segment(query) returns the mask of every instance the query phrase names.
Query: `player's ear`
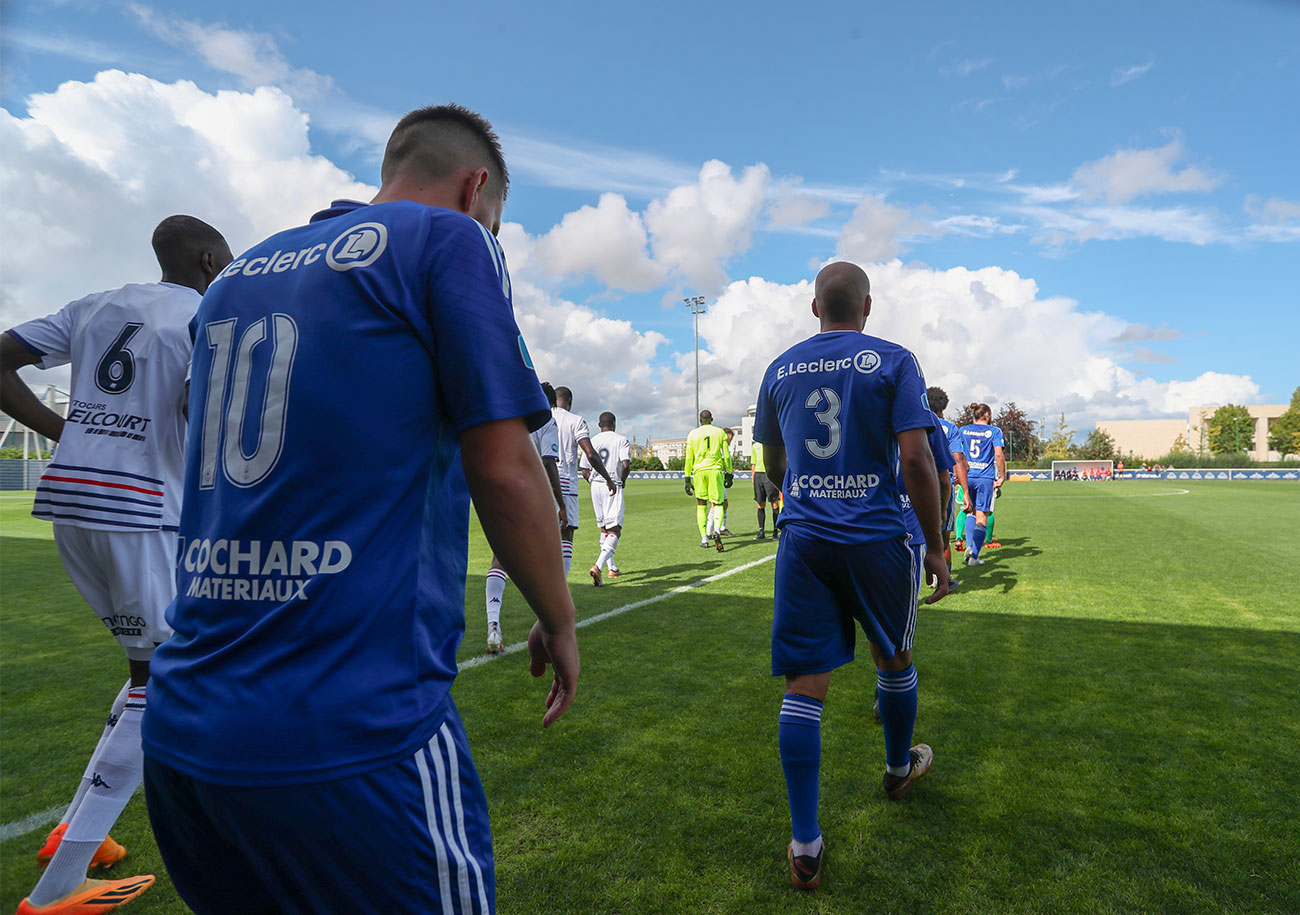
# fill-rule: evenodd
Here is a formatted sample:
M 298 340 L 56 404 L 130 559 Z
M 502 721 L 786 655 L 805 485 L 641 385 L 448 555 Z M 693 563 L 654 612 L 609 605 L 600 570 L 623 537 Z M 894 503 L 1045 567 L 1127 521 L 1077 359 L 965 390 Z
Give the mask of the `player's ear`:
M 464 213 L 472 213 L 480 195 L 484 192 L 489 178 L 489 171 L 485 168 L 478 168 L 469 173 L 464 180 L 462 187 L 462 205 Z
M 819 319 L 821 317 L 818 306 L 816 298 L 814 298 L 811 303 L 811 308 L 813 315 Z
M 870 315 L 872 303 L 872 299 L 869 293 L 865 298 L 864 313 L 864 319 Z

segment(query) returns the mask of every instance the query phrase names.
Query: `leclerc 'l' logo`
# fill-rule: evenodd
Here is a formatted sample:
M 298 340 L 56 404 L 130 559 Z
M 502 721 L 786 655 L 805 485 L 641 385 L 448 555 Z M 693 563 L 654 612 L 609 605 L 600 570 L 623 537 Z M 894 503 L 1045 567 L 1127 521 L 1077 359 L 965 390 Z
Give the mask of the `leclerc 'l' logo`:
M 869 350 L 863 350 L 856 354 L 854 358 L 854 368 L 859 372 L 865 374 L 870 374 L 877 370 L 881 364 L 881 358 L 875 351 Z
M 387 227 L 379 223 L 367 222 L 351 227 L 337 237 L 327 249 L 326 260 L 329 267 L 337 271 L 345 271 L 355 268 L 368 266 L 376 261 L 386 249 L 387 239 Z

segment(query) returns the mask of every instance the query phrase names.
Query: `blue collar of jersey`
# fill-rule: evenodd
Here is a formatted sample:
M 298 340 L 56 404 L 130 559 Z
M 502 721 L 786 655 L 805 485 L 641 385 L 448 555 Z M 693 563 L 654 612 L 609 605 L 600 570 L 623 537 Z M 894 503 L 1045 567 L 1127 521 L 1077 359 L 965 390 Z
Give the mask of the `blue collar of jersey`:
M 332 201 L 327 209 L 315 213 L 310 219 L 312 223 L 332 218 L 349 213 L 359 208 L 370 205 L 364 202 L 348 199 L 337 199 Z

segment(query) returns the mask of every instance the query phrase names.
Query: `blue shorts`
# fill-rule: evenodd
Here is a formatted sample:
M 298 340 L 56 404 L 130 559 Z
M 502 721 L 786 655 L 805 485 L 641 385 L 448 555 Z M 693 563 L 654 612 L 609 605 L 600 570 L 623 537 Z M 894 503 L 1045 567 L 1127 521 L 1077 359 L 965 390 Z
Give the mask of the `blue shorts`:
M 772 639 L 772 675 L 791 676 L 829 672 L 853 660 L 856 636 L 855 622 L 887 658 L 911 648 L 917 616 L 920 572 L 916 568 L 917 560 L 905 537 L 857 545 L 832 543 L 809 536 L 795 523 L 784 527 L 778 551 L 775 574 L 775 606 Z
M 429 742 L 409 757 L 387 767 L 343 779 L 313 784 L 267 787 L 241 787 L 206 783 L 146 757 L 144 778 L 150 821 L 168 871 L 181 898 L 198 915 L 297 913 L 376 913 L 431 913 L 435 915 L 486 915 L 495 911 L 495 877 L 486 800 L 458 714 L 449 699 L 448 716 Z
M 980 478 L 970 477 L 969 481 L 972 500 L 977 511 L 988 513 L 992 512 L 995 496 L 994 478 Z
M 954 530 L 956 517 L 956 508 L 957 504 L 956 499 L 957 484 L 953 483 L 949 488 L 949 496 L 945 506 L 941 531 L 944 532 L 950 532 Z

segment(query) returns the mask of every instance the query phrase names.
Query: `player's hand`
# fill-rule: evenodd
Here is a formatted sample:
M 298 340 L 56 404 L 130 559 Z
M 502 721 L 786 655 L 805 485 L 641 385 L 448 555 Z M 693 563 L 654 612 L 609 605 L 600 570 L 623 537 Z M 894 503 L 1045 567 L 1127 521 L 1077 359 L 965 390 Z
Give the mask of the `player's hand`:
M 540 622 L 535 622 L 528 637 L 529 667 L 531 675 L 538 678 L 544 675 L 549 664 L 553 669 L 553 680 L 545 702 L 547 710 L 543 718 L 542 727 L 547 728 L 563 715 L 575 698 L 580 667 L 575 628 L 571 624 L 563 631 L 549 634 L 543 629 Z
M 975 511 L 974 501 L 968 498 L 963 501 L 963 511 L 968 515 L 974 515 Z
M 1000 491 L 1004 482 L 1004 478 L 997 478 L 994 482 L 994 486 L 995 490 Z
M 927 552 L 924 559 L 924 566 L 926 574 L 926 581 L 935 583 L 935 590 L 921 602 L 927 605 L 933 604 L 940 600 L 949 593 L 949 582 L 950 574 L 942 552 Z
M 729 488 L 733 485 L 734 479 L 734 475 L 731 473 L 726 473 L 724 476 L 724 488 Z
M 614 480 L 610 477 L 606 477 L 606 481 L 610 495 L 616 494 L 618 487 Z
M 563 529 L 569 526 L 566 508 L 562 504 L 558 509 L 558 516 L 560 528 Z
M 694 490 L 693 483 L 690 477 L 685 477 L 685 490 L 686 494 L 694 496 Z

